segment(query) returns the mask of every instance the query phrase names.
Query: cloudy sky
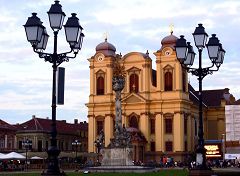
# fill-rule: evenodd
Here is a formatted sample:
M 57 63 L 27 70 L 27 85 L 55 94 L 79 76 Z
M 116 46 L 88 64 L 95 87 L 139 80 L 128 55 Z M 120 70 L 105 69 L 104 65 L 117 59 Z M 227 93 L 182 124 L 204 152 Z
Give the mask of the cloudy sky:
M 116 46 L 118 52 L 125 54 L 132 51 L 146 52 L 148 49 L 153 62 L 155 62 L 154 52 L 161 48 L 161 39 L 170 34 L 169 25 L 173 23 L 174 27 L 173 34 L 178 37 L 183 34 L 188 41 L 193 41 L 192 33 L 199 22 L 203 24 L 208 34 L 216 33 L 221 41 L 226 52 L 225 60 L 219 71 L 205 78 L 203 84 L 203 89 L 221 89 L 226 87 L 230 88 L 230 92 L 238 99 L 240 98 L 240 71 L 239 73 L 240 61 L 238 55 L 240 48 L 238 41 L 240 38 L 240 0 L 234 0 L 163 0 L 123 0 L 119 1 L 107 0 L 62 0 L 61 2 L 64 11 L 68 17 L 74 12 L 76 13 L 84 30 L 85 37 L 82 50 L 75 59 L 61 65 L 66 68 L 65 89 L 65 105 L 58 106 L 57 113 L 57 119 L 65 119 L 69 122 L 73 122 L 74 117 L 82 121 L 87 119 L 87 109 L 84 104 L 88 102 L 89 88 L 89 64 L 87 59 L 94 55 L 96 45 L 104 41 L 104 33 L 108 33 L 108 41 Z M 33 115 L 44 118 L 51 116 L 52 65 L 39 58 L 37 54 L 33 52 L 29 43 L 27 42 L 23 25 L 32 12 L 36 12 L 47 29 L 50 36 L 46 52 L 52 52 L 53 48 L 53 35 L 49 25 L 47 12 L 53 2 L 49 0 L 0 0 L 0 115 L 0 119 L 12 124 L 17 123 L 21 123 L 30 119 Z M 58 52 L 64 52 L 69 50 L 68 44 L 65 39 L 64 29 L 59 33 Z M 196 90 L 198 89 L 197 79 L 191 75 L 190 81 Z M 204 49 L 204 63 L 208 63 L 207 51 Z

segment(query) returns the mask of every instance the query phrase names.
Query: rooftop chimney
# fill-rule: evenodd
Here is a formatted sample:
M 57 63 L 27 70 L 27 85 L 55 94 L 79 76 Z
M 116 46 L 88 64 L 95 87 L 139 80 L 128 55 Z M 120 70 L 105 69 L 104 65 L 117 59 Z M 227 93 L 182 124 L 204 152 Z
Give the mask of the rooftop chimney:
M 74 124 L 78 124 L 78 119 L 74 119 Z

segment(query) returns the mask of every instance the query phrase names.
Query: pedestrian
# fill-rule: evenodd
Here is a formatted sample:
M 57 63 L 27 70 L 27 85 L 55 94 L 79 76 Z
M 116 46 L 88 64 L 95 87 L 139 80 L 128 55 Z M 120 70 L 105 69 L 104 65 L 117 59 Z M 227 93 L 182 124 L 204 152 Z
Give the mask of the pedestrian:
M 235 164 L 234 162 L 236 168 L 237 166 L 238 168 L 239 162 L 239 161 L 237 157 L 235 159 Z

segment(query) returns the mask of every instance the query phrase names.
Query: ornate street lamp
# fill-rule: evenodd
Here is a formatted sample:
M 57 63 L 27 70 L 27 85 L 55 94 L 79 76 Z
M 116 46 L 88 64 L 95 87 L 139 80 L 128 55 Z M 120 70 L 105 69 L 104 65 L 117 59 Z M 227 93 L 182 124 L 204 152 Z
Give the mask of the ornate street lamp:
M 195 55 L 193 48 L 190 44 L 190 42 L 186 42 L 183 35 L 180 36 L 180 39 L 177 40 L 175 48 L 177 57 L 181 64 L 183 69 L 192 74 L 198 77 L 199 85 L 199 117 L 198 142 L 198 146 L 196 150 L 196 157 L 197 169 L 204 170 L 208 169 L 206 165 L 206 151 L 204 147 L 203 119 L 202 104 L 202 81 L 205 76 L 219 70 L 219 68 L 223 62 L 225 51 L 219 41 L 215 34 L 212 34 L 212 36 L 209 40 L 207 44 L 206 43 L 208 35 L 207 34 L 204 27 L 200 24 L 196 28 L 193 34 L 195 45 L 198 49 L 199 55 L 199 63 L 198 68 L 190 68 L 193 64 Z M 211 61 L 211 66 L 203 68 L 202 65 L 202 51 L 205 46 L 207 47 L 209 57 Z
M 77 156 L 78 146 L 82 145 L 80 144 L 82 143 L 78 140 L 74 140 L 72 143 L 72 146 L 75 146 L 75 155 L 76 153 L 75 157 L 75 161 L 77 164 Z
M 72 13 L 72 16 L 68 18 L 65 27 L 64 25 L 65 30 L 66 38 L 70 46 L 70 51 L 68 52 L 57 54 L 57 38 L 59 30 L 62 28 L 65 14 L 62 10 L 62 6 L 60 5 L 58 0 L 56 0 L 54 5 L 53 3 L 48 13 L 50 25 L 52 29 L 54 34 L 54 48 L 53 53 L 46 53 L 42 52 L 46 49 L 47 42 L 49 37 L 47 33 L 46 29 L 42 24 L 41 20 L 38 18 L 36 13 L 32 13 L 32 17 L 29 17 L 25 25 L 24 25 L 26 33 L 27 39 L 31 44 L 34 52 L 38 54 L 40 58 L 44 58 L 45 61 L 52 63 L 53 71 L 53 76 L 52 99 L 52 114 L 51 145 L 47 152 L 48 154 L 48 167 L 46 173 L 43 173 L 43 175 L 62 175 L 65 173 L 60 173 L 59 165 L 58 162 L 58 158 L 60 151 L 57 146 L 57 142 L 56 138 L 57 134 L 56 123 L 56 75 L 57 67 L 63 62 L 68 62 L 70 58 L 75 58 L 82 46 L 84 34 L 82 33 L 82 29 L 83 29 L 79 23 L 79 19 L 77 18 L 75 13 Z
M 30 148 L 31 145 L 32 147 L 32 141 L 31 141 L 28 139 L 27 139 L 23 141 L 22 144 L 24 147 L 26 151 L 26 154 L 25 165 L 26 172 L 28 168 L 28 162 L 27 157 L 28 159 L 27 155 L 28 151 Z

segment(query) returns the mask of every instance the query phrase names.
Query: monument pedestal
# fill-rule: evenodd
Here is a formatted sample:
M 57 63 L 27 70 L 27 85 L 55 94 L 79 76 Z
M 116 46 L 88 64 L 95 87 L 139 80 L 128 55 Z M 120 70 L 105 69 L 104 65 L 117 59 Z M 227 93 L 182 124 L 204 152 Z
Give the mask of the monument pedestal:
M 103 157 L 101 164 L 103 166 L 132 166 L 133 164 L 132 159 L 132 155 L 133 149 L 129 147 L 124 147 L 120 148 L 120 147 L 118 148 L 103 148 L 101 151 L 101 153 Z
M 101 166 L 85 168 L 87 171 L 94 172 L 100 172 L 119 173 L 140 173 L 157 172 L 158 169 L 150 167 L 136 166 L 133 164 L 132 159 L 132 153 L 133 149 L 130 147 L 116 147 L 114 148 L 105 148 L 101 149 L 102 158 L 101 165 Z

